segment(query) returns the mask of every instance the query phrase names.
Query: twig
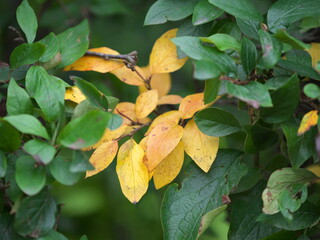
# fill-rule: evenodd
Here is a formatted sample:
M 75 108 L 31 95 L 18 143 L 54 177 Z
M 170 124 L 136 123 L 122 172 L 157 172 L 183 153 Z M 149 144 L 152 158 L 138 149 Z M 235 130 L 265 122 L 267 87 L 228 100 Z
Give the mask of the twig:
M 9 28 L 9 30 L 13 31 L 18 37 L 14 39 L 14 41 L 23 42 L 21 43 L 26 43 L 26 41 L 23 37 L 19 30 L 18 30 L 14 27 L 12 26 L 7 27 Z
M 121 136 L 114 140 L 117 141 L 118 141 L 126 137 L 131 137 L 137 132 L 141 129 L 145 127 L 150 125 L 150 122 L 143 124 L 136 128 L 135 128 L 129 133 L 125 135 Z
M 117 109 L 116 110 L 117 113 L 130 121 L 132 125 L 142 125 L 142 124 L 133 120 L 129 117 L 123 113 L 121 112 Z

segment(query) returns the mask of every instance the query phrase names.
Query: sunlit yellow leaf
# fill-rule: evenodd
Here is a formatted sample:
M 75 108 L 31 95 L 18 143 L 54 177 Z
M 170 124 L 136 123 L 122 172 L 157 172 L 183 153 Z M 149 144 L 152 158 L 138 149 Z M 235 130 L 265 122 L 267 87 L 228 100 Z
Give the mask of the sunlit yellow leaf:
M 183 98 L 181 96 L 177 95 L 168 95 L 161 97 L 158 101 L 158 105 L 173 104 L 171 105 L 180 104 Z
M 144 84 L 143 80 L 140 78 L 138 74 L 125 66 L 124 67 L 116 69 L 110 72 L 113 74 L 123 82 L 129 85 L 133 85 L 137 86 L 142 85 Z M 143 72 L 137 65 L 136 68 L 138 72 L 139 70 L 139 73 L 143 73 Z
M 78 103 L 79 103 L 86 99 L 86 97 L 85 97 L 77 86 L 75 86 L 67 88 L 65 94 L 65 98 L 63 99 L 68 100 Z
M 137 144 L 133 139 L 129 139 L 120 147 L 117 158 L 117 163 L 116 170 L 120 183 L 122 191 L 126 198 L 133 203 L 137 203 L 146 192 L 148 188 L 148 184 L 149 180 L 148 171 L 146 167 L 143 162 L 144 151 L 143 151 L 142 147 Z
M 204 172 L 208 172 L 210 168 L 216 157 L 216 154 L 218 150 L 219 144 L 219 137 L 213 137 L 203 134 L 198 128 L 193 119 L 191 119 L 187 124 L 184 129 L 184 133 L 182 139 L 183 144 L 184 142 L 184 147 L 185 151 L 194 161 Z
M 153 128 L 161 123 L 165 122 L 172 121 L 177 124 L 178 124 L 180 119 L 181 119 L 181 114 L 180 112 L 176 110 L 172 110 L 172 111 L 167 112 L 160 115 L 154 119 L 150 126 L 148 130 L 145 134 L 146 136 L 149 135 L 149 134 Z
M 170 154 L 166 157 L 164 159 L 155 169 L 153 176 L 155 186 L 156 190 L 170 183 L 176 178 L 180 171 L 182 167 L 184 159 L 184 152 L 183 143 L 180 141 L 178 144 Z
M 112 141 L 101 144 L 95 151 L 94 151 L 89 160 L 92 165 L 95 169 L 90 171 L 86 171 L 86 177 L 89 177 L 94 175 L 102 171 L 109 166 L 115 157 L 118 149 L 118 142 L 116 141 Z
M 124 65 L 122 61 L 112 59 L 108 60 L 103 59 L 103 58 L 91 56 L 83 56 L 75 62 L 73 64 L 69 65 L 64 68 L 64 71 L 70 71 L 74 70 L 79 71 L 94 71 L 102 73 L 110 72 L 111 71 L 120 68 L 122 68 Z M 106 47 L 103 47 L 99 48 L 89 49 L 88 51 L 106 54 L 111 54 L 116 55 L 120 54 L 118 52 Z
M 320 60 L 320 43 L 311 43 L 311 48 L 307 49 L 306 51 L 311 55 L 312 61 L 312 66 L 315 67 L 316 67 L 317 64 Z
M 172 29 L 163 34 L 160 38 L 157 39 L 154 45 L 151 53 L 149 62 L 150 70 L 152 74 L 157 73 L 168 73 L 173 72 L 179 69 L 184 65 L 188 58 L 179 59 L 177 54 L 177 50 L 175 45 L 174 44 L 170 39 L 176 37 L 176 34 L 178 29 Z
M 317 110 L 313 110 L 304 115 L 300 124 L 300 126 L 298 130 L 298 135 L 301 135 L 307 131 L 313 126 L 317 125 L 318 119 L 318 112 Z
M 158 100 L 158 94 L 157 90 L 149 90 L 149 91 L 141 93 L 137 98 L 136 100 L 135 109 L 135 113 L 137 117 L 137 118 L 141 119 L 146 117 L 156 108 Z
M 159 97 L 161 97 L 167 95 L 171 88 L 171 77 L 169 73 L 157 73 L 152 75 L 148 66 L 144 67 L 141 68 L 141 69 L 143 73 L 146 78 L 147 79 L 151 77 L 150 83 L 151 87 L 151 89 L 155 89 L 159 91 L 158 92 Z M 146 87 L 144 85 L 140 85 L 139 88 L 140 93 L 147 91 Z
M 147 146 L 146 150 L 147 160 L 146 164 L 149 172 L 156 168 L 161 161 L 174 149 L 179 142 L 182 137 L 183 133 L 183 128 L 174 121 L 166 121 L 168 122 L 163 122 L 159 124 L 153 128 L 148 136 L 147 141 Z
M 142 148 L 146 154 L 146 150 L 147 145 L 146 147 L 147 141 L 147 137 L 144 137 L 139 143 L 139 144 Z M 154 170 L 150 172 L 148 174 L 149 181 L 151 180 L 155 170 Z M 146 166 L 147 160 L 147 155 L 145 154 L 143 160 L 143 162 Z
M 183 119 L 187 119 L 193 117 L 194 114 L 205 107 L 204 100 L 204 94 L 202 93 L 197 93 L 195 94 L 189 95 L 182 99 L 181 104 L 180 102 L 179 110 L 181 113 Z

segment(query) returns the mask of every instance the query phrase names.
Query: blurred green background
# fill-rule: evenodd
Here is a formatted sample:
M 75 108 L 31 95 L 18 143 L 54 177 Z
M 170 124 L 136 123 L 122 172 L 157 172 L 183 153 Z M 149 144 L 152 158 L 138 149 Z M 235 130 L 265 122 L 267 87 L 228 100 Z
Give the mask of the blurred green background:
M 137 205 L 133 205 L 122 195 L 119 183 L 115 171 L 115 162 L 109 168 L 97 175 L 81 181 L 74 186 L 68 187 L 55 183 L 51 191 L 61 205 L 61 214 L 59 218 L 59 230 L 71 240 L 78 239 L 85 233 L 90 240 L 105 240 L 110 239 L 129 240 L 146 239 L 150 240 L 163 239 L 160 220 L 160 213 L 161 201 L 166 188 L 156 191 L 151 183 L 148 192 Z M 139 54 L 138 66 L 144 66 L 148 64 L 148 60 L 154 41 L 168 29 L 181 26 L 182 22 L 169 23 L 161 25 L 143 27 L 143 23 L 146 13 L 154 1 L 138 0 L 29 0 L 30 5 L 34 8 L 38 18 L 39 26 L 36 40 L 40 40 L 52 31 L 57 34 L 79 23 L 82 19 L 88 18 L 90 26 L 90 47 L 100 47 L 105 46 L 116 50 L 121 53 L 128 53 L 136 49 Z M 14 40 L 17 36 L 15 32 L 9 29 L 9 25 L 19 30 L 14 11 L 21 2 L 17 0 L 0 0 L 0 61 L 9 62 L 10 52 L 21 43 Z M 102 91 L 109 95 L 117 97 L 122 101 L 129 101 L 134 102 L 138 94 L 138 89 L 132 86 L 128 86 L 118 80 L 110 74 L 102 74 L 90 72 L 82 73 L 65 73 L 54 73 L 68 82 L 68 75 L 76 74 L 93 83 Z M 200 87 L 192 81 L 191 63 L 189 63 L 177 73 L 172 73 L 173 85 L 171 93 L 176 93 L 182 96 L 195 92 Z M 227 214 L 224 213 L 214 222 L 212 226 L 201 239 L 224 240 L 228 229 Z

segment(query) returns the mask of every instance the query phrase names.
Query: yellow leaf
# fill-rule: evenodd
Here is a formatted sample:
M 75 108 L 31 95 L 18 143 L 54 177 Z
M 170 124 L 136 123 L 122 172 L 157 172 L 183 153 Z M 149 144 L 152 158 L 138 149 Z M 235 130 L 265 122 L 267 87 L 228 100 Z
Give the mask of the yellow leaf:
M 311 43 L 311 48 L 307 49 L 306 51 L 311 55 L 312 61 L 312 66 L 315 68 L 317 64 L 320 60 L 320 43 Z
M 125 83 L 129 85 L 139 86 L 144 84 L 143 80 L 138 76 L 138 74 L 125 66 L 124 67 L 111 71 L 111 73 L 115 75 L 118 79 Z M 137 65 L 136 68 L 139 73 L 143 73 L 143 72 Z
M 151 78 L 150 81 L 151 89 L 155 89 L 159 91 L 158 92 L 159 97 L 161 97 L 167 95 L 171 88 L 171 77 L 169 73 L 157 73 L 152 75 L 148 66 L 141 68 L 142 72 L 146 79 Z M 140 93 L 147 91 L 146 87 L 144 85 L 140 85 L 139 88 Z
M 146 154 L 146 150 L 147 145 L 146 147 L 147 141 L 147 137 L 144 137 L 139 143 L 139 144 L 142 148 Z M 151 180 L 155 170 L 152 171 L 148 173 L 148 177 L 149 181 Z M 146 166 L 147 160 L 147 155 L 145 154 L 143 160 L 143 162 Z
M 180 102 L 179 110 L 181 113 L 183 119 L 187 119 L 193 117 L 194 114 L 205 107 L 204 100 L 204 94 L 202 93 L 197 93 L 195 94 L 189 95 L 182 99 L 181 104 Z
M 182 97 L 178 95 L 168 95 L 161 97 L 158 101 L 158 105 L 173 104 L 173 105 L 178 104 L 180 104 L 182 100 Z
M 219 144 L 219 137 L 213 137 L 203 134 L 198 128 L 194 120 L 192 118 L 187 124 L 184 129 L 184 133 L 182 139 L 183 144 L 184 142 L 184 147 L 185 151 L 194 161 L 204 172 L 208 172 L 210 168 L 216 157 L 216 154 L 218 150 Z
M 182 167 L 184 159 L 184 152 L 183 143 L 180 141 L 173 151 L 157 166 L 154 172 L 153 177 L 156 190 L 170 183 L 176 178 L 180 171 Z
M 135 113 L 137 117 L 137 118 L 141 119 L 146 117 L 156 108 L 158 100 L 158 94 L 157 90 L 149 90 L 149 91 L 141 93 L 137 98 L 136 100 L 135 109 Z
M 147 160 L 146 165 L 149 172 L 156 168 L 161 161 L 174 149 L 181 139 L 183 134 L 183 128 L 173 121 L 166 121 L 168 122 L 163 122 L 159 124 L 153 128 L 148 136 L 147 141 L 147 146 L 146 150 Z
M 148 171 L 146 167 L 143 163 L 144 150 L 132 139 L 128 139 L 120 148 L 118 153 L 116 170 L 120 183 L 122 191 L 126 198 L 133 203 L 137 203 L 146 192 L 148 188 Z
M 128 125 L 132 123 L 132 121 L 137 122 L 137 117 L 136 117 L 134 109 L 135 109 L 135 105 L 133 103 L 127 102 L 122 102 L 118 104 L 117 105 L 114 112 L 118 114 L 122 117 L 123 121 L 123 123 Z
M 154 119 L 150 126 L 148 130 L 145 134 L 145 136 L 149 135 L 149 134 L 154 127 L 164 122 L 172 121 L 178 124 L 181 118 L 181 116 L 180 112 L 176 110 L 172 110 L 172 111 L 167 112 L 160 115 Z
M 79 103 L 86 99 L 86 97 L 85 97 L 77 86 L 72 86 L 74 87 L 70 87 L 66 89 L 65 95 L 64 99 L 67 100 L 69 100 L 74 102 Z
M 306 169 L 307 169 L 313 173 L 317 176 L 320 177 L 320 164 L 313 164 L 306 167 Z M 320 180 L 320 179 L 317 181 L 318 183 Z
M 157 39 L 154 45 L 151 53 L 149 62 L 150 70 L 152 74 L 157 73 L 168 73 L 173 72 L 179 69 L 184 65 L 188 58 L 179 59 L 177 54 L 177 50 L 175 45 L 174 44 L 170 39 L 176 37 L 176 34 L 178 29 L 177 28 L 168 31 L 161 36 L 161 37 Z
M 299 136 L 306 132 L 307 131 L 313 126 L 317 125 L 318 119 L 318 112 L 317 110 L 313 110 L 304 115 L 300 124 L 300 126 L 298 130 L 298 134 Z
M 111 60 L 106 60 L 102 58 L 93 56 L 84 56 L 82 57 L 72 64 L 65 67 L 63 71 L 94 71 L 98 72 L 103 73 L 109 72 L 116 69 L 121 68 L 124 66 L 123 62 L 118 60 L 110 59 Z M 116 55 L 120 54 L 118 52 L 106 47 L 103 47 L 99 48 L 89 49 L 88 51 L 106 54 L 111 54 Z
M 86 178 L 94 175 L 102 171 L 109 166 L 115 157 L 118 149 L 118 142 L 116 141 L 109 141 L 111 142 L 106 142 L 101 145 L 94 151 L 89 160 L 92 165 L 95 169 L 86 172 Z

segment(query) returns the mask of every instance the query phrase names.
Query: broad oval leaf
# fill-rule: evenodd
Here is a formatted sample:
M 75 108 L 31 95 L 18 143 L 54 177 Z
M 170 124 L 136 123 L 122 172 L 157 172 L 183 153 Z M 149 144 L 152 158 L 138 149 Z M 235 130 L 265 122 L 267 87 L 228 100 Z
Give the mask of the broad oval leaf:
M 313 126 L 317 125 L 318 121 L 318 111 L 316 110 L 312 110 L 304 115 L 301 121 L 300 126 L 298 130 L 298 135 L 301 135 L 307 131 Z
M 263 54 L 261 60 L 261 64 L 266 68 L 271 68 L 275 65 L 277 64 L 281 57 L 282 47 L 281 43 L 274 37 L 269 33 L 262 30 L 259 30 L 258 32 Z
M 245 37 L 243 37 L 241 43 L 241 51 L 240 53 L 241 61 L 244 71 L 249 75 L 252 71 L 255 68 L 258 56 L 257 50 L 255 45 L 252 41 Z
M 231 49 L 238 51 L 240 51 L 240 42 L 230 35 L 221 33 L 217 33 L 208 37 L 200 37 L 200 38 L 202 41 L 214 44 L 219 50 L 224 51 Z
M 20 45 L 14 49 L 10 56 L 10 67 L 12 68 L 16 68 L 20 67 L 24 65 L 31 64 L 37 62 L 42 55 L 43 55 L 45 51 L 45 47 L 43 44 L 39 43 L 25 43 Z
M 160 105 L 165 105 L 170 104 L 174 105 L 176 104 L 180 104 L 182 100 L 182 97 L 178 95 L 168 95 L 164 96 L 160 98 L 159 99 L 157 104 Z
M 208 0 L 200 0 L 196 6 L 195 5 L 194 11 L 192 17 L 192 21 L 193 25 L 198 25 L 206 23 L 211 21 L 221 16 L 224 12 L 224 11 L 209 3 Z
M 36 162 L 41 163 L 48 164 L 53 158 L 56 152 L 55 148 L 53 146 L 46 142 L 41 141 L 37 139 L 33 139 L 25 143 L 24 147 L 23 145 L 23 150 L 30 154 Z
M 145 92 L 144 92 L 139 95 L 136 100 L 135 109 L 135 113 L 138 119 L 141 119 L 146 117 L 156 108 L 158 101 L 158 94 L 157 90 L 150 90 Z
M 182 99 L 182 100 L 179 106 L 179 112 L 180 112 L 183 119 L 187 119 L 193 117 L 194 114 L 205 107 L 204 100 L 204 93 L 198 93 L 190 95 L 189 95 Z

